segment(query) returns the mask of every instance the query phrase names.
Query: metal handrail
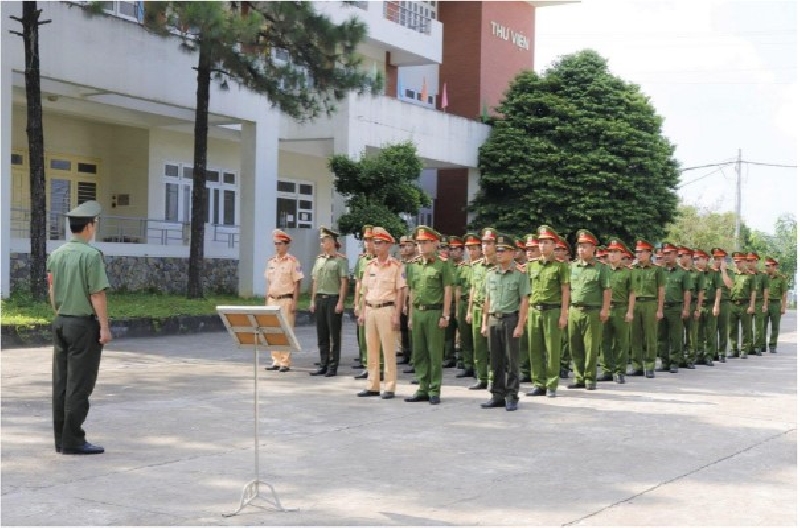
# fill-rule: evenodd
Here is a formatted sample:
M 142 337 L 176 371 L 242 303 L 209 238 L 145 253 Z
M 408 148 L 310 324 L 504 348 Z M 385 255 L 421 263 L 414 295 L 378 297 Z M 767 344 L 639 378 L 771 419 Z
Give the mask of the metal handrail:
M 423 34 L 431 35 L 432 18 L 416 12 L 406 7 L 401 6 L 398 1 L 384 1 L 384 18 L 408 28 Z

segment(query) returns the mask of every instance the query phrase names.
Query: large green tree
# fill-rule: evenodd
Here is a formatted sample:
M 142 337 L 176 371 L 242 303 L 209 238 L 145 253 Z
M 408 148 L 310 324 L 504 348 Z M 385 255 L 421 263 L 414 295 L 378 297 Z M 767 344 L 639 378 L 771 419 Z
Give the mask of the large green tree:
M 674 146 L 661 134 L 662 118 L 658 116 L 649 100 L 637 87 L 609 73 L 606 61 L 594 51 L 585 50 L 565 57 L 541 74 L 526 70 L 515 77 L 499 105 L 490 136 L 479 152 L 480 188 L 469 209 L 476 214 L 472 227 L 492 226 L 511 232 L 534 229 L 538 224 L 545 223 L 567 235 L 571 242 L 577 229 L 587 228 L 602 239 L 615 234 L 630 242 L 637 237 L 658 240 L 664 236 L 666 224 L 674 217 L 678 201 L 675 190 L 679 180 L 678 164 L 673 156 Z
M 707 251 L 714 247 L 720 247 L 729 252 L 733 251 L 735 247 L 735 215 L 732 211 L 722 213 L 688 204 L 681 204 L 673 221 L 666 226 L 666 235 L 665 239 L 673 243 L 693 248 L 701 248 Z M 742 223 L 741 232 L 746 234 L 751 231 Z
M 334 188 L 345 197 L 348 211 L 338 219 L 338 228 L 344 233 L 353 234 L 360 239 L 363 224 L 381 226 L 397 238 L 407 233 L 408 227 L 401 217 L 404 213 L 415 217 L 421 207 L 429 206 L 431 202 L 430 197 L 417 185 L 422 166 L 413 143 L 407 142 L 401 144 L 383 147 L 376 155 L 364 155 L 358 160 L 352 160 L 344 155 L 335 155 L 329 159 L 329 168 L 335 175 Z
M 326 16 L 316 12 L 311 2 L 192 2 L 145 2 L 144 24 L 149 30 L 166 37 L 179 33 L 182 50 L 197 54 L 197 94 L 194 135 L 194 159 L 190 247 L 187 298 L 203 297 L 203 287 L 200 274 L 202 269 L 205 219 L 207 207 L 206 186 L 208 113 L 212 75 L 224 87 L 229 79 L 248 89 L 266 96 L 265 102 L 300 121 L 316 118 L 322 114 L 330 115 L 336 108 L 336 102 L 341 101 L 352 89 L 361 93 L 381 87 L 381 76 L 375 78 L 360 68 L 361 60 L 355 49 L 367 36 L 366 25 L 354 18 L 336 25 Z M 96 12 L 103 2 L 96 2 L 93 7 Z

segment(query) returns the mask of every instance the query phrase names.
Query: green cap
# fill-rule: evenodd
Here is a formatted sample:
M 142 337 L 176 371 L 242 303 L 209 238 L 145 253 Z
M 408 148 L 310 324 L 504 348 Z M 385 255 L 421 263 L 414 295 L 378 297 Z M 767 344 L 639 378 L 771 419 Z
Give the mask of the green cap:
M 500 233 L 497 233 L 495 240 L 495 244 L 498 248 L 503 247 L 510 249 L 516 249 L 515 243 L 515 239 L 509 235 Z
M 340 234 L 336 232 L 329 229 L 324 226 L 320 226 L 320 238 L 331 237 L 335 240 L 334 241 L 338 240 L 339 235 Z
M 439 241 L 439 237 L 437 232 L 431 228 L 423 225 L 419 225 L 415 230 L 414 233 L 414 241 L 430 241 L 437 242 Z
M 101 205 L 96 201 L 93 200 L 84 202 L 64 215 L 71 218 L 95 218 L 99 216 L 101 212 Z
M 491 227 L 481 229 L 481 240 L 495 240 L 498 234 L 497 230 Z

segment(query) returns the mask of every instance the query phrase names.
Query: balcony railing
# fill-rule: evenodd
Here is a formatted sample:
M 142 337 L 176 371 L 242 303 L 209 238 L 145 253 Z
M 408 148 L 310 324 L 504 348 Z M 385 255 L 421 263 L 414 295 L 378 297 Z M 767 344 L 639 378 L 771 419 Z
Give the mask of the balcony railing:
M 105 215 L 101 215 L 98 224 L 97 241 L 132 244 L 177 245 L 189 245 L 191 230 L 189 222 L 175 222 L 148 218 Z M 214 242 L 224 242 L 231 250 L 239 245 L 239 225 L 206 224 L 206 235 Z M 11 238 L 29 238 L 30 232 L 31 213 L 29 209 L 11 207 Z M 48 240 L 66 240 L 68 236 L 68 227 L 67 218 L 61 213 L 49 211 L 46 213 Z
M 431 18 L 408 8 L 401 6 L 399 2 L 395 1 L 386 1 L 383 3 L 384 9 L 384 16 L 386 19 L 423 34 L 431 34 Z

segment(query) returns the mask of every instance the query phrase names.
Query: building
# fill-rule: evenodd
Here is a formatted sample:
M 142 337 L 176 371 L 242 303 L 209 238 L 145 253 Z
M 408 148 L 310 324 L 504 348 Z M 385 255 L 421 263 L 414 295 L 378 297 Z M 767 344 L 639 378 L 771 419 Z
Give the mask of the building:
M 423 179 L 439 199 L 423 218 L 445 233 L 463 233 L 468 198 L 478 189 L 477 152 L 490 130 L 479 120 L 482 111 L 490 111 L 517 70 L 532 67 L 535 8 L 564 2 L 496 2 L 374 1 L 370 2 L 318 2 L 315 7 L 337 23 L 356 15 L 368 25 L 369 36 L 359 49 L 368 70 L 385 72 L 385 93 L 363 96 L 349 95 L 333 117 L 302 125 L 270 108 L 269 102 L 232 84 L 226 91 L 214 82 L 210 99 L 206 227 L 204 280 L 207 291 L 237 291 L 244 296 L 264 294 L 263 266 L 272 250 L 270 233 L 275 226 L 288 230 L 295 239 L 292 250 L 308 268 L 318 249 L 316 226 L 335 224 L 345 205 L 334 191 L 326 161 L 334 153 L 356 158 L 391 144 L 412 139 L 425 166 Z M 188 262 L 188 226 L 191 199 L 196 56 L 179 50 L 179 39 L 155 37 L 141 27 L 141 2 L 106 2 L 107 16 L 88 18 L 74 2 L 39 3 L 43 18 L 53 21 L 40 28 L 40 47 L 50 252 L 69 237 L 63 214 L 82 201 L 96 198 L 104 207 L 96 243 L 106 257 L 112 287 L 131 290 L 184 291 Z M 8 17 L 21 14 L 21 2 L 2 2 L 1 138 L 0 241 L 2 261 L 1 294 L 7 296 L 27 278 L 30 220 L 24 78 L 24 55 L 21 37 L 10 34 L 20 26 Z M 346 246 L 350 255 L 358 251 L 351 238 Z

